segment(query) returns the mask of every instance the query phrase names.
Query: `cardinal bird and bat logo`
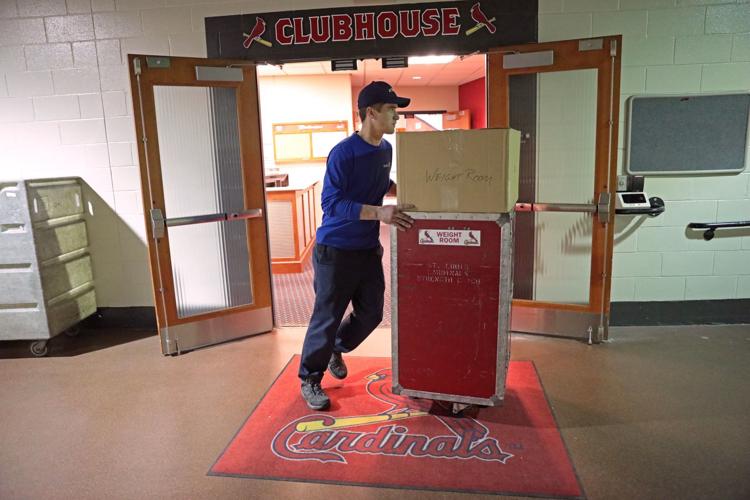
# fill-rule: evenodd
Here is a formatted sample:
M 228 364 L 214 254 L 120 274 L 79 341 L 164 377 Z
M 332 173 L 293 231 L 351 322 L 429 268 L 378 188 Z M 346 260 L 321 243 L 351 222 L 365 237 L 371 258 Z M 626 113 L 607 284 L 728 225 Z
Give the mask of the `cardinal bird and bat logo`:
M 486 27 L 490 34 L 494 34 L 496 31 L 496 27 L 493 23 L 496 19 L 495 17 L 488 19 L 484 12 L 481 9 L 480 2 L 477 2 L 471 7 L 470 12 L 472 19 L 478 24 L 464 32 L 467 36 L 471 35 L 481 29 Z
M 373 414 L 335 417 L 327 414 L 310 414 L 296 419 L 283 426 L 272 439 L 271 446 L 272 452 L 281 459 L 291 461 L 315 461 L 347 464 L 347 456 L 360 455 L 377 455 L 398 457 L 476 460 L 505 463 L 514 456 L 503 450 L 498 439 L 490 435 L 489 428 L 471 417 L 450 417 L 429 413 L 432 402 L 423 399 L 415 400 L 393 394 L 390 389 L 391 368 L 383 368 L 365 377 L 367 394 L 387 407 L 383 412 Z M 408 422 L 416 419 L 436 419 L 440 424 L 441 431 L 433 431 L 433 435 L 424 435 L 425 427 L 420 428 L 418 432 L 410 432 Z M 368 430 L 356 430 L 368 425 Z
M 266 22 L 260 17 L 256 15 L 256 23 L 250 31 L 250 33 L 243 33 L 244 38 L 243 47 L 247 49 L 251 46 L 253 42 L 259 43 L 268 47 L 272 47 L 272 43 L 260 37 L 264 34 L 266 27 Z

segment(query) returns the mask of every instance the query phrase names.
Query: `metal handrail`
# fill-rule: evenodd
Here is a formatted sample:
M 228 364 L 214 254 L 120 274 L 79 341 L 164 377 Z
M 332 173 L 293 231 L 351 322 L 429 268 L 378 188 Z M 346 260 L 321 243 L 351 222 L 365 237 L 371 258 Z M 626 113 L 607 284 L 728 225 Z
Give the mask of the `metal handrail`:
M 688 224 L 688 228 L 693 229 L 706 229 L 702 237 L 707 241 L 711 240 L 715 235 L 715 229 L 727 228 L 750 227 L 750 221 L 734 221 L 732 222 L 720 222 L 702 223 L 692 222 Z

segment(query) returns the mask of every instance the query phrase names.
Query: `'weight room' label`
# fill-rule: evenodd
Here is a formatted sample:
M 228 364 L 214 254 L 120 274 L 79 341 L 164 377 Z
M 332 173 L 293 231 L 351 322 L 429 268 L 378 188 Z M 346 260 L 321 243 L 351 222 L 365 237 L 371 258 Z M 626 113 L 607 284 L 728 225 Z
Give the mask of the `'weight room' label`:
M 462 246 L 481 246 L 481 231 L 471 230 L 454 230 L 432 229 L 421 229 L 419 232 L 419 245 L 426 245 Z

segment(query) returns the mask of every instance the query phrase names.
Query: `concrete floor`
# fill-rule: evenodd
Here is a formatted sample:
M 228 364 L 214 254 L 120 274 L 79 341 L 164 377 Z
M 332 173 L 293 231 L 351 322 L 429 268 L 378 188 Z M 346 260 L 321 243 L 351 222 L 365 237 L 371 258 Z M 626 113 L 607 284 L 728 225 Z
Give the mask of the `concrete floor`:
M 288 360 L 300 350 L 304 329 L 288 329 L 196 351 L 177 357 L 162 357 L 157 337 L 146 331 L 85 331 L 76 338 L 57 337 L 52 343 L 50 357 L 38 359 L 27 356 L 28 342 L 0 343 L 0 499 L 32 498 L 261 498 L 350 499 L 479 498 L 474 495 L 216 477 L 205 474 Z M 697 327 L 612 328 L 609 342 L 595 347 L 571 340 L 513 335 L 512 359 L 534 360 L 588 499 L 750 498 L 750 325 Z M 389 355 L 389 330 L 377 330 L 356 352 L 361 355 Z

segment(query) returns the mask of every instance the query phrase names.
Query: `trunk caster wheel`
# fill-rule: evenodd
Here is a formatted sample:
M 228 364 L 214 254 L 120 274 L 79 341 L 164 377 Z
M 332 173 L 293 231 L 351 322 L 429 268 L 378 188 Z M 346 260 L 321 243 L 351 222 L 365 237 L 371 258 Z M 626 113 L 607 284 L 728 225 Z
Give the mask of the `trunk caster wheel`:
M 48 349 L 47 340 L 38 340 L 40 341 L 35 341 L 30 344 L 30 350 L 32 354 L 37 357 L 45 357 L 48 353 Z
M 452 405 L 452 411 L 453 415 L 460 416 L 464 410 L 470 407 L 471 406 L 470 404 L 454 403 Z

